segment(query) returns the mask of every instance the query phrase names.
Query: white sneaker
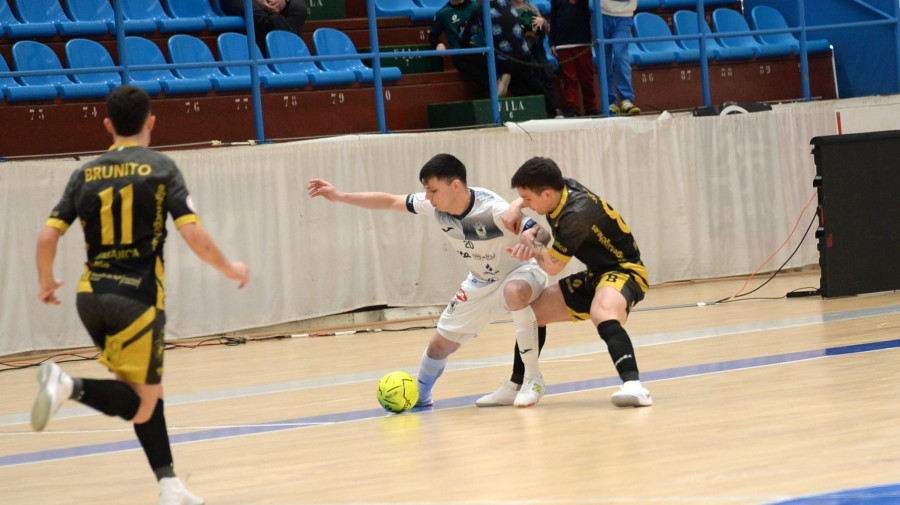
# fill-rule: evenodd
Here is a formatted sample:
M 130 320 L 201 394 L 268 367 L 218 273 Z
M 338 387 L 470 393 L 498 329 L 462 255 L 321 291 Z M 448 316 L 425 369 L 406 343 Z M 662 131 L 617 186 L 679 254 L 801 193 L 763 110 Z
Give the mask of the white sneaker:
M 507 381 L 497 390 L 476 400 L 475 405 L 479 407 L 508 406 L 513 405 L 520 387 L 521 386 L 511 381 Z
M 204 505 L 205 501 L 189 492 L 177 477 L 167 477 L 159 480 L 159 496 L 158 505 Z
M 32 428 L 36 431 L 42 431 L 46 426 L 49 420 L 57 411 L 64 401 L 72 396 L 73 380 L 55 362 L 47 361 L 40 366 L 38 373 L 38 379 L 40 388 L 32 408 L 31 421 Z
M 521 408 L 533 406 L 540 400 L 544 393 L 545 389 L 545 383 L 542 377 L 525 377 L 523 384 L 516 396 L 514 401 L 514 405 Z
M 643 387 L 639 380 L 625 382 L 618 391 L 611 396 L 611 402 L 618 407 L 636 407 L 649 406 L 653 404 L 649 391 Z

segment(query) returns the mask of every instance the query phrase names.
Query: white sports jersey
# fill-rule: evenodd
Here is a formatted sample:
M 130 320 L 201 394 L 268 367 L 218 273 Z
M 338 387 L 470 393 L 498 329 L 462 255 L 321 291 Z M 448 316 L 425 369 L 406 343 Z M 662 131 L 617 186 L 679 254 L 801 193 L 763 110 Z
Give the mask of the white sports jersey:
M 471 187 L 470 191 L 472 196 L 470 207 L 463 215 L 457 216 L 436 210 L 426 198 L 424 193 L 409 194 L 406 201 L 407 209 L 412 213 L 422 215 L 433 214 L 450 244 L 466 262 L 469 270 L 476 280 L 490 282 L 504 279 L 511 271 L 523 263 L 510 255 L 505 251 L 518 243 L 518 236 L 504 227 L 500 216 L 510 206 L 502 197 L 486 189 Z

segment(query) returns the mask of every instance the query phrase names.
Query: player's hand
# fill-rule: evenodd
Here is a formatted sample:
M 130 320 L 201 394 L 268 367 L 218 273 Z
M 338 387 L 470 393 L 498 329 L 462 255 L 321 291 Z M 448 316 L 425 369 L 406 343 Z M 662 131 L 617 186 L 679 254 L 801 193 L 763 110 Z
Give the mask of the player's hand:
M 64 281 L 57 279 L 46 285 L 42 285 L 39 295 L 39 298 L 43 303 L 51 305 L 58 305 L 61 303 L 55 295 L 55 291 L 61 287 L 64 283 Z
M 523 215 L 520 208 L 512 205 L 501 215 L 501 219 L 505 227 L 514 233 L 519 234 L 521 223 Z
M 330 183 L 321 179 L 311 179 L 307 187 L 308 193 L 310 197 L 320 196 L 329 201 L 336 202 L 338 193 L 335 187 Z
M 241 262 L 231 262 L 229 271 L 224 274 L 231 280 L 235 280 L 240 282 L 239 289 L 244 288 L 249 281 L 249 271 L 247 266 Z
M 520 243 L 514 246 L 514 247 L 506 249 L 507 253 L 513 257 L 521 261 L 527 261 L 535 257 L 535 253 L 534 248 L 530 244 Z

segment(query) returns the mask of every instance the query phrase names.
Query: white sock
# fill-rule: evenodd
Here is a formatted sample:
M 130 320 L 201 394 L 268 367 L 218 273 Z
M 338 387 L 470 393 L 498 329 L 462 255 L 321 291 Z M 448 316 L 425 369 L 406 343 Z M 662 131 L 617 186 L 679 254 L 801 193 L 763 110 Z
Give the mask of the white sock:
M 442 374 L 446 365 L 448 358 L 437 360 L 428 357 L 427 348 L 422 357 L 418 374 L 417 379 L 419 390 L 419 402 L 431 400 L 431 391 L 436 381 Z
M 524 365 L 524 375 L 527 377 L 541 377 L 538 363 L 539 353 L 539 349 L 538 326 L 535 314 L 530 306 L 526 306 L 525 308 L 511 313 L 515 329 L 516 341 L 519 349 L 519 353 Z

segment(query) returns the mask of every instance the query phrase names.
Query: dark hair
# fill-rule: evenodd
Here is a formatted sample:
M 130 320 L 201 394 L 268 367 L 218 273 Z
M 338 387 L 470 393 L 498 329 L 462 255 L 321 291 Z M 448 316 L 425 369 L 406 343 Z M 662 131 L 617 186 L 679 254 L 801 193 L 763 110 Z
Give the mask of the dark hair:
M 108 116 L 117 135 L 125 137 L 132 136 L 140 132 L 150 114 L 150 96 L 142 89 L 132 85 L 124 85 L 114 89 L 107 97 L 106 102 Z
M 536 193 L 540 193 L 546 189 L 561 191 L 565 184 L 560 170 L 558 166 L 552 159 L 543 157 L 533 157 L 527 161 L 516 171 L 511 180 L 511 187 L 528 189 Z
M 466 179 L 466 169 L 463 163 L 453 155 L 444 153 L 433 156 L 429 161 L 425 163 L 419 173 L 419 179 L 424 185 L 425 181 L 433 177 L 442 180 L 448 184 L 452 183 L 454 179 L 459 179 L 463 184 L 467 184 Z

